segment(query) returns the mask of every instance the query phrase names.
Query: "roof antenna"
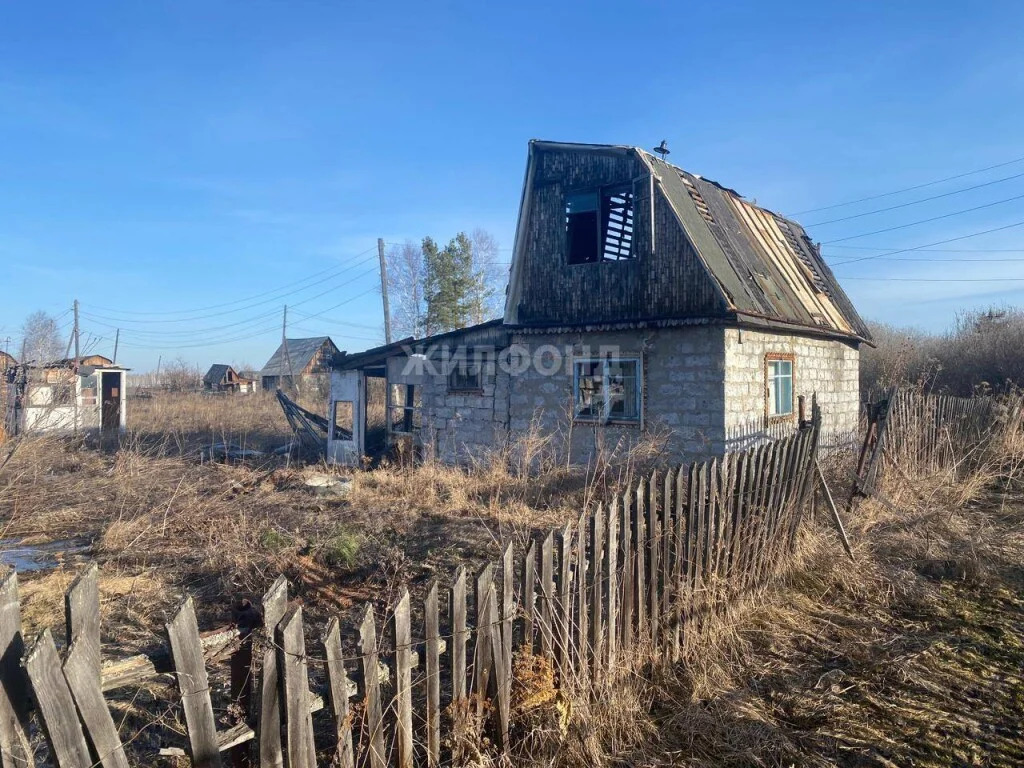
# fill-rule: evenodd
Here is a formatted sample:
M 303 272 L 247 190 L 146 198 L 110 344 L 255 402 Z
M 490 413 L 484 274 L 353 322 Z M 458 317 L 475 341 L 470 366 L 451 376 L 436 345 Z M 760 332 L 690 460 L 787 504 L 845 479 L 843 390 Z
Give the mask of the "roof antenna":
M 662 139 L 661 144 L 652 150 L 657 153 L 661 156 L 662 161 L 665 161 L 665 157 L 670 153 L 670 151 L 667 146 L 667 140 Z

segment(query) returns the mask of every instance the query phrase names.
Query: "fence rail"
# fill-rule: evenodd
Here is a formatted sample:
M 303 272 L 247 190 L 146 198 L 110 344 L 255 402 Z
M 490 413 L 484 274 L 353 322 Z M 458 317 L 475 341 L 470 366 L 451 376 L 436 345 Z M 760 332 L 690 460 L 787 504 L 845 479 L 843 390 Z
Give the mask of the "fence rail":
M 308 639 L 301 605 L 288 603 L 288 584 L 281 576 L 266 593 L 259 610 L 250 610 L 234 627 L 200 635 L 192 598 L 185 599 L 166 624 L 167 652 L 102 665 L 97 568 L 87 567 L 66 594 L 67 647 L 62 657 L 48 629 L 23 648 L 17 574 L 11 570 L 0 581 L 0 749 L 3 768 L 51 763 L 61 768 L 124 768 L 130 763 L 103 692 L 171 671 L 187 730 L 187 752 L 196 766 L 221 766 L 230 752 L 233 764 L 301 768 L 332 764 L 342 768 L 458 764 L 461 746 L 485 733 L 495 752 L 515 749 L 514 721 L 523 708 L 524 669 L 542 670 L 562 693 L 591 697 L 647 665 L 677 661 L 707 618 L 743 594 L 761 587 L 786 567 L 814 479 L 819 427 L 809 424 L 793 435 L 715 459 L 649 475 L 563 528 L 531 542 L 524 554 L 507 545 L 500 560 L 473 574 L 460 567 L 446 588 L 434 581 L 416 604 L 404 589 L 382 623 L 368 604 L 356 628 L 332 619 L 322 638 Z M 218 728 L 211 696 L 210 668 L 226 658 L 230 666 L 230 698 L 241 715 L 233 726 Z M 41 731 L 47 748 L 33 752 L 30 735 Z M 343 639 L 358 637 L 357 651 L 345 653 Z

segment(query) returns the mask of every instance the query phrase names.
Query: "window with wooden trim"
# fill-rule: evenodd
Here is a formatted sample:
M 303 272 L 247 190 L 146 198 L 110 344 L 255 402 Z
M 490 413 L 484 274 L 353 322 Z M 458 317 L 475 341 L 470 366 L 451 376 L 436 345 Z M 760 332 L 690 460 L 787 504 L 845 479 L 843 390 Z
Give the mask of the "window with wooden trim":
M 640 358 L 606 358 L 602 359 L 587 359 L 574 361 L 574 391 L 575 417 L 580 420 L 602 422 L 634 422 L 639 423 L 642 409 L 642 369 Z
M 631 184 L 626 184 L 589 191 L 566 194 L 565 205 L 567 248 L 567 260 L 569 264 L 580 264 L 632 260 L 635 256 L 633 245 L 634 225 L 634 196 Z
M 784 356 L 767 356 L 766 361 L 766 384 L 767 396 L 766 409 L 768 418 L 790 416 L 794 411 L 794 361 L 792 357 Z

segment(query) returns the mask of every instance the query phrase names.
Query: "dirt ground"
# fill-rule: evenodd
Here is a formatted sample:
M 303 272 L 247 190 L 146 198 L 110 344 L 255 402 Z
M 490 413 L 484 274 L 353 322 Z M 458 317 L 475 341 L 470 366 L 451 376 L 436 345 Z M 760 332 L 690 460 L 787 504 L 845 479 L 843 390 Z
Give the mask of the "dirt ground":
M 961 507 L 934 496 L 899 513 L 869 502 L 852 525 L 858 562 L 850 563 L 825 528 L 812 535 L 805 565 L 757 605 L 734 617 L 737 625 L 723 629 L 721 636 L 655 696 L 650 712 L 652 741 L 619 757 L 621 766 L 1015 766 L 1024 765 L 1024 497 L 1005 488 Z

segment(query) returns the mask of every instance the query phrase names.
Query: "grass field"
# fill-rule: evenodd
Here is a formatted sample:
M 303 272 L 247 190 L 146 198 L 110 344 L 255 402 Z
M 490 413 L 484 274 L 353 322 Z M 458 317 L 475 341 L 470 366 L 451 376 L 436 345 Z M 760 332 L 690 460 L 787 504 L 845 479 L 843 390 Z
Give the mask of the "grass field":
M 848 523 L 858 562 L 850 564 L 822 515 L 804 530 L 794 575 L 716 622 L 690 645 L 685 664 L 618 694 L 597 709 L 576 703 L 563 742 L 537 750 L 537 764 L 569 766 L 779 765 L 858 766 L 1018 765 L 1024 763 L 1019 734 L 1024 712 L 1024 488 L 1018 471 L 1023 452 L 1013 446 L 982 474 L 954 487 L 934 483 L 890 489 L 887 502 L 866 501 Z M 538 435 L 469 469 L 387 465 L 370 472 L 297 465 L 275 455 L 232 466 L 203 459 L 203 448 L 220 441 L 265 451 L 289 441 L 288 426 L 273 398 L 181 395 L 131 402 L 128 431 L 119 446 L 83 447 L 71 440 L 35 439 L 23 441 L 0 473 L 0 534 L 5 549 L 56 544 L 55 566 L 21 575 L 26 630 L 63 626 L 63 593 L 86 558 L 99 560 L 104 643 L 127 652 L 160 644 L 165 613 L 187 592 L 196 595 L 203 627 L 228 622 L 239 600 L 257 598 L 281 572 L 287 575 L 315 633 L 328 614 L 347 614 L 370 600 L 381 614 L 405 584 L 417 595 L 433 577 L 444 579 L 458 566 L 496 559 L 503 545 L 565 522 L 623 478 L 605 469 L 569 470 Z M 165 702 L 152 692 L 126 703 L 143 729 Z M 316 485 L 324 476 L 351 482 L 344 494 Z

